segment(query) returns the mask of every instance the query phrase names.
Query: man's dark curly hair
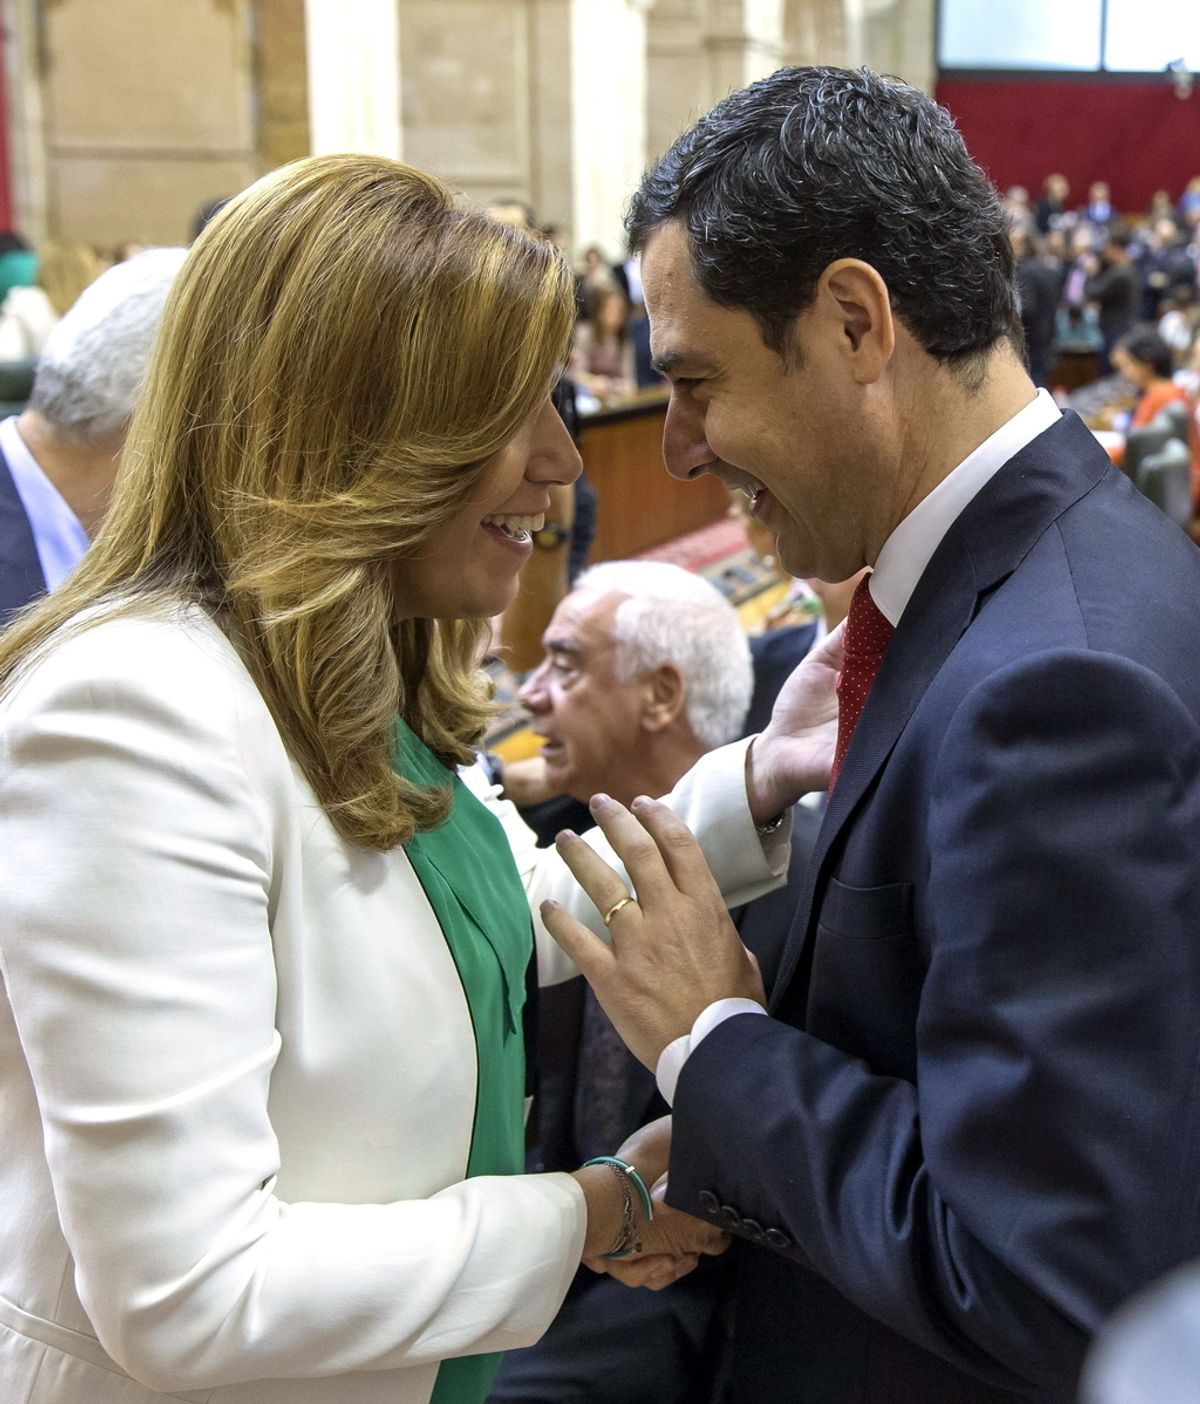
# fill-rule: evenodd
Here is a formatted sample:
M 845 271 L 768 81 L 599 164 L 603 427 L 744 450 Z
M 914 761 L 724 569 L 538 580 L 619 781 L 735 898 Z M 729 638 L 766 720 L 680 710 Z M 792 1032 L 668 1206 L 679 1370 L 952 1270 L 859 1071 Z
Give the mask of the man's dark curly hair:
M 757 319 L 767 345 L 785 355 L 789 326 L 812 301 L 821 272 L 838 257 L 857 257 L 875 268 L 887 285 L 894 311 L 930 356 L 965 370 L 1003 336 L 1021 344 L 1014 289 L 1014 259 L 999 195 L 969 156 L 949 114 L 924 94 L 894 78 L 830 67 L 788 67 L 724 99 L 678 139 L 645 177 L 631 204 L 627 225 L 632 249 L 642 249 L 655 229 L 669 220 L 682 220 L 688 233 L 694 274 L 705 293 L 720 305 L 746 310 Z

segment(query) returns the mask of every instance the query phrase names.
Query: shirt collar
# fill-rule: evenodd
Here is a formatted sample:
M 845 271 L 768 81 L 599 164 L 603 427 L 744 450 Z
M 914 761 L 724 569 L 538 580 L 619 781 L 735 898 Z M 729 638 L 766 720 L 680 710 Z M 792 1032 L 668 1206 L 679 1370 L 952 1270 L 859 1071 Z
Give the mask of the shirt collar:
M 890 623 L 897 625 L 928 563 L 954 521 L 989 480 L 1005 463 L 1061 418 L 1061 412 L 1049 392 L 1042 388 L 1031 402 L 1001 426 L 959 464 L 896 526 L 881 548 L 869 586 L 873 600 Z

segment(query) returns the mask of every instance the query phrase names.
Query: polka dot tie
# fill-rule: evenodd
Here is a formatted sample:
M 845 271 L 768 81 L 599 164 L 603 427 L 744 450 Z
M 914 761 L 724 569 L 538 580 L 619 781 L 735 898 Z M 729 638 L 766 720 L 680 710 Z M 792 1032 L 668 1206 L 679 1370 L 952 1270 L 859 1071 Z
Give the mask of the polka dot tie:
M 838 730 L 829 788 L 832 792 L 871 687 L 895 630 L 874 602 L 868 586 L 869 576 L 864 576 L 856 588 L 849 609 L 844 638 L 844 663 L 836 684 L 839 707 Z

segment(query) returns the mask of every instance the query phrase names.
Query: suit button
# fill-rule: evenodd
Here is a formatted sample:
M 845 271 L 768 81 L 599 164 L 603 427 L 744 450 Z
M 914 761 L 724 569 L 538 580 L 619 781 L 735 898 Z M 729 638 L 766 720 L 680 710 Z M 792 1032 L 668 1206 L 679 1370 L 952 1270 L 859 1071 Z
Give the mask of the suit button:
M 766 1230 L 765 1237 L 768 1244 L 776 1249 L 788 1249 L 794 1246 L 793 1241 L 787 1234 L 773 1227 Z
M 742 1230 L 746 1237 L 755 1243 L 761 1243 L 765 1241 L 765 1234 L 761 1224 L 750 1218 L 745 1218 L 742 1223 Z
M 725 1204 L 720 1206 L 720 1213 L 722 1221 L 731 1231 L 738 1232 L 743 1228 L 743 1220 L 737 1209 L 733 1206 Z
M 719 1214 L 720 1208 L 719 1201 L 716 1195 L 712 1192 L 708 1190 L 702 1190 L 699 1195 L 699 1199 L 701 1206 L 705 1213 L 711 1217 L 715 1217 Z

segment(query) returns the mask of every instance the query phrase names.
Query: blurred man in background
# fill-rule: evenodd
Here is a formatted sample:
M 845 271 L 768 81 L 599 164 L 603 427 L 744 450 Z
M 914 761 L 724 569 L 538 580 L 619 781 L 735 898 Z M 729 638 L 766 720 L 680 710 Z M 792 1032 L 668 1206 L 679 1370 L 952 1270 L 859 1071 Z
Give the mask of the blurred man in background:
M 120 462 L 125 438 L 170 286 L 186 252 L 182 248 L 148 249 L 108 270 L 81 295 L 53 331 L 40 358 L 28 408 L 0 423 L 0 627 L 15 610 L 60 584 L 74 569 L 101 523 Z

